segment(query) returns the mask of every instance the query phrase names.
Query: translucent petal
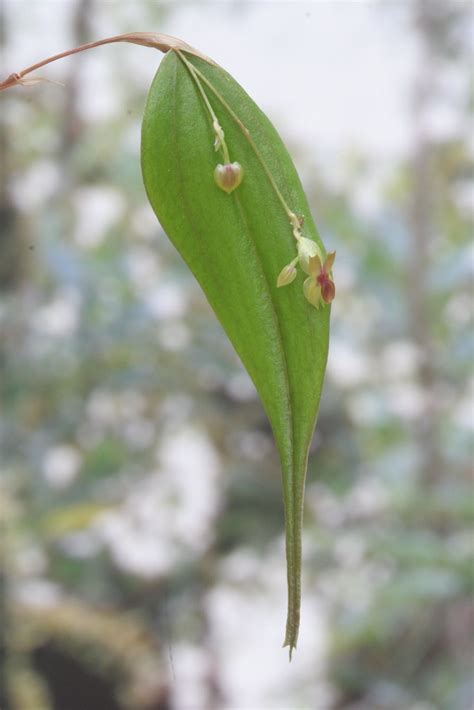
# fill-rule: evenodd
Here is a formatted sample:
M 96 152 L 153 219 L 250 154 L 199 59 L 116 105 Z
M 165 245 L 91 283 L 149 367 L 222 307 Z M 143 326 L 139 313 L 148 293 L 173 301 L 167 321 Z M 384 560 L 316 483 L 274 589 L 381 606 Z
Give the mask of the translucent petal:
M 317 244 L 312 240 L 304 237 L 299 239 L 298 244 L 298 251 L 299 261 L 302 269 L 305 273 L 310 274 L 309 267 L 309 262 L 312 257 L 318 256 L 321 258 L 320 250 Z

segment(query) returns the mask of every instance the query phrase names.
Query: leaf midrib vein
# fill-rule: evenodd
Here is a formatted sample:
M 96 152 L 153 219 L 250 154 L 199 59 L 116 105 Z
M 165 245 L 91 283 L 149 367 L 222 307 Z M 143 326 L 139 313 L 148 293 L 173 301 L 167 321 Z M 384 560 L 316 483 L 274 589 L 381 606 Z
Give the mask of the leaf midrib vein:
M 261 261 L 260 255 L 241 201 L 236 193 L 229 198 L 235 199 L 244 228 L 244 233 L 255 255 L 265 289 L 264 293 L 266 301 L 269 305 L 275 329 L 283 367 L 282 371 L 284 387 L 284 393 L 287 404 L 288 424 L 291 442 L 291 457 L 292 473 L 294 473 L 295 462 L 294 455 L 294 444 L 295 440 L 294 423 L 288 365 L 281 326 L 277 311 L 271 293 L 269 280 Z M 177 137 L 177 75 L 178 61 L 175 65 L 173 88 L 173 114 L 174 140 L 176 152 L 176 163 L 179 176 L 179 194 L 184 210 L 191 222 L 195 222 L 192 218 L 192 210 L 182 188 L 183 176 Z M 290 487 L 293 492 L 293 481 L 290 476 Z M 193 84 L 193 88 L 197 95 L 197 91 Z M 293 527 L 293 519 L 290 523 Z M 204 243 L 199 239 L 200 244 Z

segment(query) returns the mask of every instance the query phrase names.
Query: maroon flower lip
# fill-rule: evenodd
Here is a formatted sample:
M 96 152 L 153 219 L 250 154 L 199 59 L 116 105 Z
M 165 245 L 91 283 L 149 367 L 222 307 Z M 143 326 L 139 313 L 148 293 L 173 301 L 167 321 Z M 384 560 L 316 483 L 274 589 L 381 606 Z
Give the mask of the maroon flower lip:
M 305 281 L 303 287 L 305 296 L 310 303 L 318 309 L 322 306 L 330 304 L 334 299 L 336 292 L 335 284 L 331 276 L 331 270 L 337 253 L 333 252 L 328 254 L 323 264 L 318 254 L 310 258 L 308 266 L 309 276 Z
M 331 303 L 335 296 L 336 288 L 335 290 L 335 285 L 329 274 L 335 258 L 335 252 L 330 253 L 322 266 L 318 258 L 320 268 L 316 278 L 317 283 L 321 286 L 321 295 L 325 303 L 327 304 Z

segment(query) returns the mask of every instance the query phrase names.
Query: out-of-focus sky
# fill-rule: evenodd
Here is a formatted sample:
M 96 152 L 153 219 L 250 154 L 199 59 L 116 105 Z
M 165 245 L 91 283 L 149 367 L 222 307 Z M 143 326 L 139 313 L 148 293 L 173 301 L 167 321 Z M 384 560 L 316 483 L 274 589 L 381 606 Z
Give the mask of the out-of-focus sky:
M 219 5 L 207 6 L 205 14 L 195 5 L 191 11 L 183 8 L 174 18 L 173 26 L 192 43 L 200 43 L 205 39 L 207 48 L 247 89 L 288 131 L 301 137 L 324 155 L 329 151 L 339 152 L 356 143 L 359 147 L 382 154 L 389 154 L 404 148 L 408 139 L 404 102 L 408 76 L 413 66 L 414 52 L 409 35 L 403 30 L 404 13 L 402 8 L 377 7 L 376 3 L 326 2 L 247 3 L 241 10 L 235 9 L 232 24 L 228 20 L 229 9 Z
M 271 118 L 285 136 L 305 146 L 307 166 L 308 150 L 320 168 L 330 176 L 336 169 L 335 159 L 354 147 L 368 157 L 384 161 L 399 157 L 408 151 L 411 143 L 408 90 L 419 58 L 409 23 L 409 2 L 343 0 L 315 0 L 311 2 L 227 2 L 161 3 L 170 10 L 157 27 L 143 27 L 140 10 L 134 2 L 95 2 L 93 40 L 120 31 L 157 31 L 178 36 L 213 58 L 233 75 Z M 4 51 L 3 73 L 9 73 L 45 56 L 68 48 L 69 19 L 76 3 L 66 0 L 46 0 L 42 2 L 7 1 L 4 6 L 11 21 L 8 43 Z M 84 103 L 84 113 L 105 118 L 120 110 L 124 97 L 113 94 L 107 83 L 107 61 L 100 58 L 112 52 L 124 54 L 136 73 L 137 85 L 148 87 L 160 60 L 147 47 L 122 47 L 105 47 L 84 58 L 82 72 L 87 99 Z M 456 130 L 455 117 L 444 108 L 432 117 L 433 131 L 445 135 Z M 42 75 L 61 79 L 66 61 L 43 69 Z M 38 27 L 38 41 L 32 46 L 29 32 L 21 32 L 24 24 Z M 117 29 L 115 9 L 120 6 L 121 27 Z M 455 76 L 447 77 L 456 93 Z
M 415 50 L 407 25 L 407 14 L 404 3 L 347 2 L 263 2 L 241 3 L 220 2 L 170 3 L 171 11 L 158 28 L 140 26 L 140 12 L 133 2 L 96 2 L 100 20 L 96 24 L 94 38 L 115 33 L 114 7 L 120 5 L 122 21 L 128 18 L 128 30 L 165 32 L 182 38 L 211 56 L 230 72 L 271 116 L 286 134 L 297 136 L 319 156 L 334 152 L 338 153 L 355 144 L 361 149 L 384 157 L 405 149 L 410 140 L 406 107 L 406 91 L 415 61 Z M 68 20 L 75 4 L 67 1 L 24 2 L 17 0 L 4 5 L 13 22 L 4 56 L 7 72 L 67 47 Z M 100 73 L 100 53 L 126 52 L 137 72 L 137 82 L 147 87 L 159 61 L 149 49 L 122 46 L 119 50 L 108 47 L 94 52 L 95 89 L 91 94 L 92 103 L 87 110 L 99 113 L 118 110 L 114 97 L 108 95 L 105 79 Z M 38 26 L 38 41 L 32 46 L 29 32 L 21 32 L 23 23 Z M 44 76 L 60 76 L 65 69 L 56 64 L 41 71 Z

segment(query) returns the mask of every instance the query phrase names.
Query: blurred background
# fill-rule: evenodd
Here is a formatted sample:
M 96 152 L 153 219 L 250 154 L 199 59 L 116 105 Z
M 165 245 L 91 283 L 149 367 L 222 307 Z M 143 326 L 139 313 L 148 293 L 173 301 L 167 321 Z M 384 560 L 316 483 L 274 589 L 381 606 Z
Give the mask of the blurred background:
M 295 159 L 327 249 L 337 249 L 331 347 L 326 385 L 309 465 L 305 515 L 302 629 L 292 664 L 282 644 L 286 609 L 286 580 L 279 464 L 269 427 L 253 387 L 192 277 L 167 240 L 146 201 L 139 165 L 140 124 L 146 93 L 162 55 L 134 45 L 109 46 L 45 67 L 38 75 L 63 83 L 11 89 L 0 94 L 0 551 L 0 707 L 4 710 L 469 710 L 474 706 L 472 573 L 473 569 L 472 406 L 472 135 L 469 131 L 474 92 L 471 77 L 473 14 L 469 1 L 355 2 L 139 2 L 91 0 L 3 1 L 0 5 L 1 78 L 40 59 L 86 41 L 129 31 L 160 31 L 184 38 L 230 71 L 275 123 Z

